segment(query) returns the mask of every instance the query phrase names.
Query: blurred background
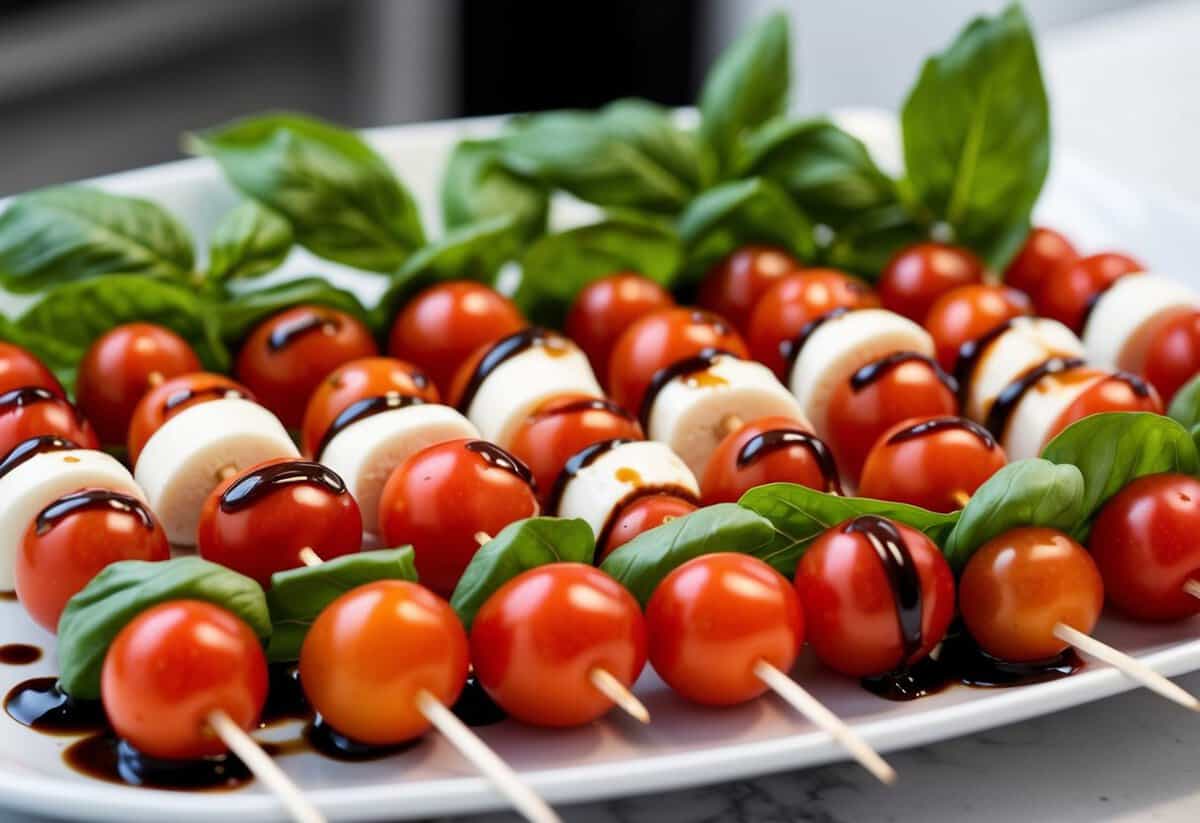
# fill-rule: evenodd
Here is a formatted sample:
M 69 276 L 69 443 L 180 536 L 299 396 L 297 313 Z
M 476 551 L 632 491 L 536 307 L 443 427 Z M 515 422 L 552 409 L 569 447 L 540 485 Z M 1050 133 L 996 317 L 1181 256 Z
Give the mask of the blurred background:
M 0 195 L 177 158 L 179 133 L 266 108 L 300 109 L 353 127 L 567 106 L 592 106 L 622 95 L 640 95 L 673 105 L 692 101 L 709 61 L 746 22 L 775 7 L 792 12 L 797 110 L 822 111 L 834 106 L 898 106 L 924 55 L 948 41 L 973 13 L 1000 9 L 1005 3 L 976 0 L 784 0 L 577 0 L 567 3 L 550 0 L 221 0 L 0 0 Z M 1027 0 L 1026 5 L 1044 40 L 1107 11 L 1164 4 L 1123 0 Z M 1086 111 L 1071 121 L 1091 130 Z

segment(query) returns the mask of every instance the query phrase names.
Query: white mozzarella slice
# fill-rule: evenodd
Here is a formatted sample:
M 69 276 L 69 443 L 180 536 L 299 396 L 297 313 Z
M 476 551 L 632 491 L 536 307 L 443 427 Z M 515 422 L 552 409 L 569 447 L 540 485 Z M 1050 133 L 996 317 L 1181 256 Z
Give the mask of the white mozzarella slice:
M 1090 369 L 1080 368 L 1046 375 L 1025 392 L 1009 418 L 1002 442 L 1008 461 L 1037 457 L 1051 437 L 1053 429 L 1061 414 L 1086 391 L 1107 377 Z
M 1099 298 L 1092 310 L 1084 331 L 1083 340 L 1089 361 L 1098 367 L 1120 369 L 1140 373 L 1145 363 L 1146 348 L 1155 330 L 1180 314 L 1200 309 L 1200 294 L 1180 282 L 1161 275 L 1142 274 L 1121 278 Z
M 222 398 L 189 407 L 168 420 L 147 440 L 135 467 L 135 477 L 144 490 L 151 509 L 156 513 L 170 542 L 177 545 L 194 545 L 201 507 L 207 497 L 221 481 L 222 470 L 230 469 L 241 471 L 257 463 L 274 458 L 298 458 L 299 453 L 280 421 L 264 407 L 242 398 Z
M 342 477 L 359 506 L 366 531 L 374 534 L 378 528 L 378 506 L 384 485 L 395 468 L 415 452 L 438 443 L 460 438 L 476 438 L 480 436 L 475 426 L 453 408 L 438 404 L 420 404 L 393 409 L 355 421 L 332 437 L 317 459 Z
M 978 358 L 972 373 L 968 377 L 966 415 L 972 419 L 983 423 L 993 402 L 1002 391 L 1015 380 L 1052 357 L 1079 358 L 1084 356 L 1083 344 L 1068 327 L 1052 319 L 1020 317 L 1013 320 L 1007 329 L 988 345 Z
M 13 565 L 28 527 L 42 510 L 60 497 L 85 488 L 99 488 L 127 494 L 145 502 L 145 496 L 131 474 L 119 461 L 100 451 L 79 449 L 38 453 L 0 477 L 0 590 L 14 590 Z
M 746 422 L 768 416 L 782 416 L 792 418 L 807 426 L 798 401 L 779 381 L 771 370 L 762 364 L 722 354 L 704 372 L 676 377 L 660 389 L 652 404 L 647 434 L 651 439 L 664 442 L 678 454 L 696 475 L 702 472 L 712 452 L 730 431 L 729 421 L 734 418 Z

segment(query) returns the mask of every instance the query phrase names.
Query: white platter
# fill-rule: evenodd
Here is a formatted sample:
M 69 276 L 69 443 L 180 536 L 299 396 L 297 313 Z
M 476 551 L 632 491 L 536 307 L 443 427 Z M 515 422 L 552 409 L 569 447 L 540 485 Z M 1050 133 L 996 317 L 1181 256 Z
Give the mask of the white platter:
M 842 752 L 825 736 L 770 697 L 730 710 L 701 710 L 678 701 L 649 670 L 636 687 L 655 718 L 648 728 L 618 717 L 574 731 L 532 730 L 509 721 L 480 729 L 480 734 L 552 802 L 564 803 L 653 792 L 842 760 Z M 881 751 L 901 749 L 1055 711 L 1129 689 L 1134 685 L 1113 669 L 1091 662 L 1078 674 L 1057 682 L 1011 689 L 988 690 L 953 687 L 940 694 L 909 703 L 887 702 L 824 670 L 806 656 L 794 674 Z M 129 788 L 85 778 L 64 765 L 60 755 L 71 739 L 31 733 L 5 715 L 0 718 L 0 805 L 47 814 L 109 820 L 155 819 L 173 822 L 281 818 L 279 804 L 254 784 L 235 791 L 198 794 Z M 384 760 L 349 765 L 302 752 L 278 760 L 332 819 L 388 819 L 470 812 L 504 805 L 446 743 L 431 736 L 412 748 Z M 1058 152 L 1040 217 L 1069 234 L 1083 249 L 1123 248 L 1154 268 L 1200 285 L 1200 277 L 1191 268 L 1190 241 L 1200 233 L 1200 210 L 1152 192 L 1128 189 Z M 185 161 L 101 179 L 100 186 L 156 199 L 178 214 L 201 239 L 236 199 L 207 161 Z M 369 134 L 416 194 L 428 223 L 435 223 L 437 177 L 446 153 L 458 135 L 487 133 L 496 126 L 490 119 L 381 130 Z M 1136 625 L 1108 617 L 1096 634 L 1170 676 L 1200 668 L 1200 619 L 1165 627 Z M 17 603 L 0 602 L 0 643 L 31 643 L 48 651 L 42 660 L 29 666 L 0 666 L 0 691 L 26 678 L 54 673 L 53 638 L 30 622 Z M 884 162 L 897 156 L 890 117 L 860 112 L 846 119 Z M 288 260 L 287 270 L 322 271 L 343 282 L 354 283 L 353 273 L 298 252 Z M 263 731 L 263 739 L 294 739 L 299 727 L 295 723 Z M 556 208 L 556 222 L 576 222 L 584 212 L 576 203 Z M 9 298 L 0 302 L 8 310 L 17 304 Z

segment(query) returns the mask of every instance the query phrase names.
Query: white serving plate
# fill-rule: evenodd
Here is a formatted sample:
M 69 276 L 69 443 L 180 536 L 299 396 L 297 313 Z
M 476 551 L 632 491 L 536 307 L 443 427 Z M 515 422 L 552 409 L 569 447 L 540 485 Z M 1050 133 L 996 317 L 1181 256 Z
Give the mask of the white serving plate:
M 678 700 L 649 669 L 636 686 L 655 719 L 647 728 L 617 715 L 588 727 L 569 731 L 533 729 L 508 721 L 478 730 L 550 802 L 565 803 L 654 792 L 843 760 L 844 754 L 828 737 L 770 697 L 728 710 L 700 709 Z M 952 687 L 940 694 L 908 703 L 888 702 L 827 671 L 806 655 L 793 674 L 882 752 L 906 748 L 1044 714 L 1127 690 L 1135 685 L 1115 670 L 1093 662 L 1071 678 L 1033 686 L 992 690 Z M 151 819 L 185 821 L 282 818 L 282 807 L 258 786 L 203 794 L 130 788 L 82 777 L 62 763 L 61 752 L 73 739 L 32 733 L 5 716 L 0 717 L 0 805 L 46 814 L 108 820 Z M 471 812 L 506 805 L 448 744 L 431 734 L 414 748 L 380 761 L 348 764 L 305 753 L 282 756 L 279 762 L 326 814 L 335 819 L 389 819 Z M 1154 268 L 1200 285 L 1200 278 L 1191 268 L 1190 241 L 1200 233 L 1200 210 L 1154 192 L 1126 188 L 1059 152 L 1039 214 L 1087 250 L 1116 248 L 1130 251 Z M 96 180 L 110 190 L 150 197 L 166 205 L 202 239 L 236 199 L 208 161 L 188 160 Z M 437 234 L 436 188 L 442 161 L 459 136 L 485 134 L 497 127 L 494 120 L 473 120 L 371 131 L 370 138 L 416 194 L 432 236 Z M 1171 676 L 1200 668 L 1200 619 L 1167 626 L 1138 625 L 1106 616 L 1096 635 Z M 52 637 L 31 622 L 17 603 L 0 602 L 0 643 L 33 643 L 48 653 L 30 666 L 0 666 L 0 691 L 26 678 L 56 673 Z M 892 118 L 873 112 L 852 112 L 841 120 L 867 140 L 882 164 L 894 166 L 898 155 Z M 296 251 L 285 266 L 288 271 L 323 271 L 337 281 L 363 288 L 352 272 Z M 555 222 L 560 225 L 584 219 L 589 210 L 575 203 L 555 204 Z M 294 739 L 300 726 L 291 723 L 261 732 L 262 739 Z M 13 309 L 19 302 L 8 296 L 0 304 Z

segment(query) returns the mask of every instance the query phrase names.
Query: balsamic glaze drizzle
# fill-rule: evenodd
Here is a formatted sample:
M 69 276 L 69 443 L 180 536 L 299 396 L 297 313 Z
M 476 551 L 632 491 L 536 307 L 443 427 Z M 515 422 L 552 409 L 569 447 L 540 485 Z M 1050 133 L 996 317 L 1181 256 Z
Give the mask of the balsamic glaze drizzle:
M 468 726 L 475 727 L 490 725 L 503 721 L 508 715 L 490 697 L 479 682 L 475 674 L 469 674 L 463 689 L 452 708 L 453 713 Z
M 349 426 L 363 419 L 395 409 L 424 404 L 424 400 L 420 397 L 400 394 L 399 392 L 389 392 L 383 395 L 364 398 L 356 401 L 345 408 L 335 417 L 323 435 L 314 453 L 315 457 L 319 459 L 332 440 Z
M 615 438 L 594 443 L 577 452 L 568 459 L 552 485 L 546 503 L 546 513 L 550 515 L 556 515 L 560 506 L 562 496 L 568 483 L 583 469 L 596 460 L 602 455 L 621 445 L 635 441 L 622 438 Z
M 222 399 L 226 398 L 235 399 L 248 399 L 245 393 L 236 388 L 225 386 L 212 386 L 200 389 L 184 388 L 168 396 L 163 404 L 163 413 L 169 413 L 188 402 L 199 398 Z
M 928 434 L 944 430 L 957 429 L 966 431 L 973 435 L 989 450 L 995 448 L 997 444 L 995 439 L 989 431 L 978 423 L 962 417 L 952 416 L 944 416 L 925 420 L 898 431 L 891 435 L 886 442 L 890 445 L 921 437 Z
M 345 483 L 337 473 L 320 463 L 300 460 L 290 460 L 264 466 L 243 476 L 226 489 L 219 500 L 222 512 L 231 513 L 244 509 L 264 497 L 280 489 L 297 483 L 321 487 L 335 496 L 347 493 Z
M 755 435 L 742 446 L 737 455 L 736 464 L 739 469 L 746 467 L 770 453 L 796 446 L 800 446 L 808 450 L 816 461 L 821 472 L 824 484 L 824 491 L 839 495 L 843 493 L 834 456 L 826 443 L 812 434 L 800 429 L 791 429 L 781 428 L 766 431 Z
M 106 728 L 107 722 L 100 700 L 79 700 L 61 691 L 56 677 L 37 677 L 23 681 L 12 688 L 5 697 L 4 706 L 9 716 L 22 725 L 43 733 L 61 735 L 93 732 Z
M 1139 376 L 1130 372 L 1122 370 L 1117 370 L 1104 379 L 1110 381 L 1126 383 L 1137 397 L 1145 398 L 1151 396 L 1151 388 L 1147 382 Z
M 18 643 L 0 644 L 0 664 L 11 665 L 29 665 L 41 659 L 42 651 L 39 647 L 27 644 Z
M 635 420 L 634 416 L 618 404 L 606 398 L 580 398 L 549 410 L 535 412 L 534 416 L 538 419 L 592 410 L 605 411 L 628 420 Z
M 144 503 L 129 495 L 106 489 L 86 489 L 62 496 L 45 507 L 37 516 L 35 523 L 36 534 L 45 535 L 60 521 L 75 513 L 86 510 L 108 509 L 112 511 L 128 514 L 137 518 L 145 529 L 153 531 L 155 527 L 155 522 L 151 513 Z
M 12 409 L 19 408 L 43 402 L 52 402 L 62 399 L 45 388 L 33 386 L 28 386 L 12 389 L 0 395 L 0 414 L 6 413 Z
M 476 366 L 465 386 L 457 406 L 460 411 L 465 414 L 469 411 L 476 395 L 487 377 L 505 362 L 536 345 L 544 345 L 547 341 L 561 339 L 558 335 L 539 327 L 529 327 L 503 338 L 495 343 L 484 355 Z
M 907 661 L 922 645 L 922 593 L 920 580 L 912 557 L 901 533 L 891 521 L 874 515 L 859 515 L 843 527 L 843 533 L 862 533 L 878 556 L 888 578 L 892 592 L 901 635 L 902 651 L 902 661 Z
M 1078 358 L 1052 357 L 1028 371 L 1007 385 L 994 400 L 986 416 L 985 426 L 998 440 L 1003 441 L 1009 420 L 1023 396 L 1043 378 L 1049 375 L 1056 374 L 1085 365 L 1085 360 Z
M 471 440 L 463 446 L 468 450 L 480 454 L 483 460 L 492 466 L 507 471 L 520 479 L 532 488 L 536 488 L 535 480 L 531 470 L 524 462 L 506 450 L 488 441 L 480 440 Z
M 655 372 L 642 397 L 638 417 L 643 429 L 647 429 L 655 400 L 664 387 L 674 379 L 687 376 L 701 372 L 712 367 L 720 357 L 726 356 L 736 358 L 738 356 L 727 350 L 708 346 L 693 356 L 681 359 Z
M 957 354 L 954 370 L 954 377 L 959 387 L 958 397 L 960 406 L 965 407 L 968 401 L 967 395 L 974 371 L 983 354 L 990 345 L 1013 326 L 1013 319 L 1011 318 L 999 324 L 978 337 L 967 341 L 961 345 Z
M 313 312 L 309 314 L 279 323 L 271 332 L 268 338 L 268 347 L 270 351 L 276 352 L 282 349 L 297 339 L 317 331 L 323 331 L 329 333 L 336 333 L 340 328 L 341 322 L 335 315 Z
M 842 316 L 852 310 L 847 307 L 837 307 L 812 319 L 802 326 L 796 335 L 789 340 L 782 341 L 779 345 L 779 351 L 787 364 L 788 372 L 790 372 L 802 349 L 812 335 L 823 325 L 829 321 Z
M 79 445 L 67 439 L 51 435 L 41 435 L 24 440 L 12 448 L 0 463 L 0 477 L 4 476 L 38 454 L 56 451 L 73 450 L 80 449 Z
M 855 392 L 861 391 L 900 365 L 910 362 L 921 362 L 928 365 L 938 380 L 954 395 L 958 394 L 959 386 L 956 380 L 944 371 L 936 361 L 925 355 L 916 352 L 904 351 L 896 351 L 860 367 L 850 378 L 851 389 Z
M 379 759 L 412 747 L 418 743 L 421 738 L 394 745 L 380 745 L 364 743 L 348 737 L 335 730 L 318 713 L 304 729 L 304 737 L 316 752 L 332 759 L 353 762 Z

